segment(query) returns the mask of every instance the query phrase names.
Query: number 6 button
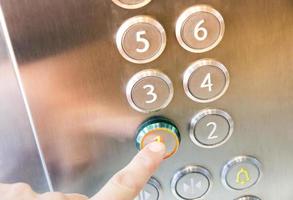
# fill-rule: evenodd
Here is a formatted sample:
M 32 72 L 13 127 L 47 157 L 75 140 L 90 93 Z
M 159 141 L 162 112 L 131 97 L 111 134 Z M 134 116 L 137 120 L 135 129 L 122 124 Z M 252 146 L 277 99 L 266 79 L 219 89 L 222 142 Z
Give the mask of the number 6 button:
M 129 81 L 127 85 L 126 92 L 128 101 L 131 106 L 136 110 L 140 112 L 147 113 L 157 111 L 166 107 L 171 101 L 173 97 L 174 92 L 173 85 L 171 81 L 168 76 L 157 70 L 150 69 L 148 70 L 144 70 L 139 72 L 132 77 Z
M 212 49 L 217 46 L 222 39 L 224 34 L 225 27 L 223 18 L 219 12 L 213 8 L 209 6 L 205 5 L 198 5 L 189 8 L 183 12 L 177 21 L 176 26 L 176 36 L 178 41 L 183 48 L 191 52 L 196 53 L 200 53 L 208 51 Z
M 129 19 L 124 22 L 119 29 L 116 35 L 116 44 L 119 51 L 122 56 L 127 60 L 134 63 L 139 64 L 143 64 L 148 63 L 154 60 L 160 56 L 164 50 L 166 46 L 166 34 L 164 29 L 160 23 L 151 17 L 147 16 L 137 16 Z
M 213 109 L 206 109 L 201 111 L 192 119 L 190 127 L 190 137 L 193 142 L 197 145 L 201 147 L 208 148 L 212 148 L 217 147 L 223 144 L 228 141 L 231 136 L 233 132 L 234 126 L 233 120 L 229 114 L 221 110 Z
M 184 90 L 187 96 L 194 101 L 201 103 L 208 103 L 216 100 L 223 96 L 227 90 L 229 85 L 230 79 L 229 73 L 225 66 L 221 63 L 215 60 L 209 59 L 201 59 L 191 64 L 184 73 L 183 80 L 183 84 Z

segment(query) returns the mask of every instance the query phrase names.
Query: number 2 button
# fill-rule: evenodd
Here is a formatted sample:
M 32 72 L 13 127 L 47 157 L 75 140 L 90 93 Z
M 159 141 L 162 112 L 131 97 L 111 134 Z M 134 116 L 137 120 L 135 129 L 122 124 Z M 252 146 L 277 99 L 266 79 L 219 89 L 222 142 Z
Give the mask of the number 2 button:
M 206 103 L 214 101 L 220 98 L 227 90 L 229 85 L 230 79 L 228 71 L 225 66 L 221 63 L 215 60 L 209 59 L 201 59 L 191 64 L 184 73 L 183 81 L 183 85 L 185 92 L 190 99 L 197 102 L 202 103 Z
M 219 44 L 223 37 L 224 33 L 225 26 L 223 18 L 219 12 L 213 8 L 209 6 L 205 5 L 198 5 L 189 8 L 183 12 L 177 21 L 176 26 L 176 36 L 178 41 L 183 48 L 191 52 L 196 53 L 200 53 L 208 51 L 212 49 Z
M 168 76 L 157 70 L 150 69 L 144 70 L 139 72 L 132 77 L 129 81 L 126 89 L 127 99 L 130 105 L 136 110 L 140 112 L 147 113 L 157 111 L 166 107 L 172 100 L 174 91 L 172 83 Z
M 234 128 L 234 124 L 230 115 L 224 111 L 215 109 L 206 109 L 201 111 L 192 119 L 190 129 L 190 137 L 192 141 L 196 144 L 201 147 L 208 148 L 213 148 L 221 145 L 225 143 L 231 137 Z
M 119 51 L 122 56 L 127 60 L 134 63 L 139 64 L 143 64 L 148 63 L 154 60 L 160 56 L 164 50 L 166 46 L 166 34 L 164 29 L 160 23 L 156 20 L 151 17 L 147 16 L 137 16 L 129 19 L 124 22 L 119 29 L 116 35 L 116 44 Z

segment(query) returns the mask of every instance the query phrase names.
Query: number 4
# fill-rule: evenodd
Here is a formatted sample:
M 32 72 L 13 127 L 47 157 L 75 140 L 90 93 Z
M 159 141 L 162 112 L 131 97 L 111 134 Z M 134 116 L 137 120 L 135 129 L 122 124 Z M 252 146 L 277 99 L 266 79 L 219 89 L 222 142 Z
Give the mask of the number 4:
M 213 86 L 211 78 L 211 73 L 208 73 L 205 77 L 203 81 L 204 82 L 202 82 L 200 87 L 203 88 L 208 88 L 209 92 L 212 92 L 212 88 Z

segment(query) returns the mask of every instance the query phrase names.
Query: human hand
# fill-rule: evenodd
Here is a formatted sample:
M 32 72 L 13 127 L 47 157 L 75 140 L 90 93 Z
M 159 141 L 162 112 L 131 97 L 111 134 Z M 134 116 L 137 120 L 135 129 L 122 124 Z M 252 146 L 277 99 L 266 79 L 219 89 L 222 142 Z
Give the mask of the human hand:
M 157 142 L 155 142 L 148 145 L 138 153 L 130 163 L 124 168 L 114 175 L 102 189 L 95 195 L 90 199 L 84 195 L 78 194 L 65 194 L 57 192 L 40 194 L 35 193 L 27 184 L 19 183 L 10 185 L 6 184 L 0 184 L 0 190 L 1 200 L 16 200 L 14 199 L 23 200 L 88 200 L 133 200 L 138 194 L 144 186 L 155 171 L 159 166 L 163 159 L 166 150 L 164 144 Z

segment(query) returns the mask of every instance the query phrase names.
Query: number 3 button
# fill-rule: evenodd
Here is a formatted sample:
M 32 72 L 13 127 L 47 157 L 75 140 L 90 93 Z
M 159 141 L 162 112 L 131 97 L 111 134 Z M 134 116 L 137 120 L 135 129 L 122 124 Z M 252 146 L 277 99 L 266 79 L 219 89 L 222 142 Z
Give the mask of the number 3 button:
M 130 80 L 127 85 L 126 92 L 128 101 L 131 106 L 136 110 L 140 112 L 147 113 L 157 111 L 166 107 L 171 101 L 173 97 L 174 92 L 173 85 L 171 81 L 168 76 L 157 70 L 150 69 L 148 70 L 144 70 L 139 72 L 133 76 Z
M 201 59 L 191 64 L 185 72 L 184 71 L 183 84 L 184 90 L 188 97 L 194 101 L 201 103 L 208 103 L 214 101 L 218 99 L 225 93 L 228 88 L 230 80 L 228 71 L 225 66 L 221 63 L 217 61 L 210 59 Z
M 190 127 L 190 137 L 193 142 L 197 145 L 201 147 L 208 148 L 212 148 L 217 147 L 223 144 L 228 141 L 231 136 L 233 132 L 234 126 L 233 120 L 229 114 L 221 110 L 213 109 L 206 109 L 201 111 L 192 119 Z
M 160 23 L 151 17 L 147 16 L 136 16 L 125 21 L 119 29 L 116 35 L 116 44 L 118 49 L 120 53 L 125 59 L 129 61 L 137 64 L 141 64 L 148 63 L 154 60 L 160 56 L 164 50 L 166 46 L 166 34 L 164 29 Z
M 209 6 L 205 5 L 198 5 L 189 8 L 183 12 L 177 21 L 176 26 L 176 36 L 178 41 L 183 48 L 191 52 L 196 53 L 200 53 L 208 51 L 212 49 L 219 44 L 223 37 L 225 27 L 223 18 L 219 12 L 213 8 Z

